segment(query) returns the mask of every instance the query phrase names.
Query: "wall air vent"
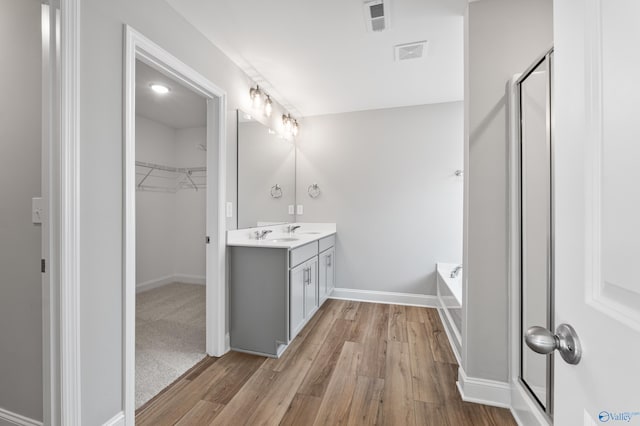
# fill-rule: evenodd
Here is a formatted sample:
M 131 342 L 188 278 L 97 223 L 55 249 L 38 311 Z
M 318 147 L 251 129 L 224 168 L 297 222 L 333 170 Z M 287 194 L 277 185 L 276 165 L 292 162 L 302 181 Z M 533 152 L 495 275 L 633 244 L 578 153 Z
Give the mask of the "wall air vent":
M 396 45 L 394 48 L 395 52 L 395 61 L 402 61 L 412 59 L 416 59 L 421 58 L 426 55 L 427 45 L 427 40 L 415 42 Z
M 388 1 L 380 0 L 365 0 L 364 5 L 365 23 L 368 31 L 373 31 L 378 32 L 383 31 L 389 28 L 389 20 Z

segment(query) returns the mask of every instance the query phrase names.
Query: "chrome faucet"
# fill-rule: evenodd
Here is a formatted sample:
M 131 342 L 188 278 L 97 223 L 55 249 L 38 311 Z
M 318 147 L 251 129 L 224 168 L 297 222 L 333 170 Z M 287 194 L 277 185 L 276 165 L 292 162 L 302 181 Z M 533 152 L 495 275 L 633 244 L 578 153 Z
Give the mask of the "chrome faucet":
M 255 231 L 255 238 L 258 240 L 264 240 L 266 237 L 266 235 L 274 231 L 270 230 L 263 230 L 261 231 Z
M 456 278 L 458 275 L 462 270 L 462 265 L 457 265 L 453 270 L 450 275 L 451 278 Z
M 285 228 L 287 233 L 294 233 L 296 229 L 298 229 L 302 226 L 298 225 L 290 225 Z

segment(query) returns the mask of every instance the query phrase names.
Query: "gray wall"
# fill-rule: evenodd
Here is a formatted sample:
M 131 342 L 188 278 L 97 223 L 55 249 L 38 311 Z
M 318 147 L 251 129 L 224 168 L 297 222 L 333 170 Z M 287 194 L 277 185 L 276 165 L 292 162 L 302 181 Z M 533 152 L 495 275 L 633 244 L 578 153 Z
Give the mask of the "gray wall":
M 80 173 L 81 255 L 80 259 L 81 297 L 81 336 L 82 424 L 88 426 L 101 424 L 122 410 L 122 286 L 122 240 L 123 224 L 122 220 L 123 100 L 123 24 L 128 24 L 202 74 L 227 92 L 228 175 L 227 200 L 235 201 L 235 169 L 236 107 L 251 112 L 248 93 L 251 82 L 245 74 L 204 37 L 163 1 L 145 0 L 116 0 L 107 2 L 99 0 L 84 0 L 81 9 L 81 128 Z M 278 105 L 274 103 L 273 124 L 281 112 Z M 235 227 L 235 217 L 227 220 L 229 229 Z
M 439 104 L 328 115 L 305 118 L 298 137 L 297 180 L 297 203 L 304 205 L 304 214 L 296 216 L 298 222 L 336 222 L 338 228 L 336 273 L 337 287 L 354 289 L 425 294 L 435 294 L 435 262 L 462 262 L 462 178 L 455 176 L 455 171 L 463 166 L 463 102 Z M 307 187 L 317 182 L 323 192 L 316 200 L 308 196 Z
M 0 301 L 0 408 L 37 420 L 43 419 L 42 346 L 42 288 L 39 264 L 41 253 L 41 227 L 31 222 L 31 198 L 41 195 L 41 2 L 36 0 L 0 0 L 0 56 L 3 62 L 0 71 L 0 182 Z
M 467 15 L 466 52 L 466 99 L 468 138 L 466 143 L 468 187 L 468 218 L 465 249 L 467 257 L 465 276 L 467 287 L 466 313 L 467 333 L 465 337 L 465 369 L 468 376 L 503 381 L 508 379 L 508 351 L 507 344 L 508 322 L 507 251 L 507 187 L 508 183 L 506 82 L 515 74 L 523 71 L 540 55 L 552 46 L 552 0 L 484 0 L 469 4 Z

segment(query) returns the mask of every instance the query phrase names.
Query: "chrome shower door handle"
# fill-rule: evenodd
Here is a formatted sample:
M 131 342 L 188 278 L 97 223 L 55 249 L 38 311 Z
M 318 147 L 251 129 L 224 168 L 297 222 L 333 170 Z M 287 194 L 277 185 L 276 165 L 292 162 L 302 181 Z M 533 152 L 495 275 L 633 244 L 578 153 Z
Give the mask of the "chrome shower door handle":
M 581 358 L 582 353 L 580 341 L 573 327 L 567 324 L 560 324 L 556 330 L 556 334 L 552 334 L 550 331 L 543 327 L 535 326 L 529 328 L 525 334 L 525 341 L 528 347 L 534 351 L 541 354 L 549 354 L 557 349 L 562 357 L 567 363 L 575 365 L 579 363 Z

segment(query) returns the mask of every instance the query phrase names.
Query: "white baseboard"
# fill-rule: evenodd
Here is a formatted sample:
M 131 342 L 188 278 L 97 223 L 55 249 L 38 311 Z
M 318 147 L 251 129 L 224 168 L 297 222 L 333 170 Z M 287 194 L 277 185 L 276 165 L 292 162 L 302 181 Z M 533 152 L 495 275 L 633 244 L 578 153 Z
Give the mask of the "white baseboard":
M 458 380 L 457 385 L 462 398 L 464 401 L 477 403 L 504 408 L 511 408 L 511 387 L 507 382 L 503 382 L 478 378 L 468 377 L 461 366 L 458 371 Z
M 41 426 L 44 424 L 40 421 L 37 421 L 32 419 L 9 411 L 2 408 L 0 408 L 0 425 L 5 423 L 10 425 L 25 426 Z
M 103 424 L 103 426 L 124 426 L 125 424 L 125 416 L 123 411 L 122 411 L 118 413 L 112 418 Z
M 335 288 L 329 297 L 333 299 L 360 301 L 388 304 L 393 304 L 424 307 L 437 308 L 439 304 L 437 296 L 431 295 L 404 293 L 365 290 L 342 288 Z
M 206 285 L 206 277 L 202 276 L 198 276 L 185 274 L 174 274 L 136 284 L 136 293 L 138 293 L 165 286 L 165 285 L 177 282 L 189 284 Z
M 516 380 L 512 383 L 511 400 L 511 411 L 514 418 L 519 426 L 551 426 L 552 422 L 537 403 L 532 398 L 524 388 L 523 385 Z
M 206 278 L 205 276 L 201 276 L 185 274 L 179 274 L 179 273 L 174 275 L 174 278 L 176 282 L 184 283 L 189 284 L 206 285 Z
M 446 312 L 445 308 L 440 307 L 442 308 L 438 308 L 438 312 L 440 319 L 444 326 L 445 333 L 448 339 L 451 348 L 457 361 L 458 365 L 462 365 L 461 356 L 458 349 L 458 345 L 456 345 L 454 334 L 456 333 L 452 329 L 454 326 L 450 320 Z

